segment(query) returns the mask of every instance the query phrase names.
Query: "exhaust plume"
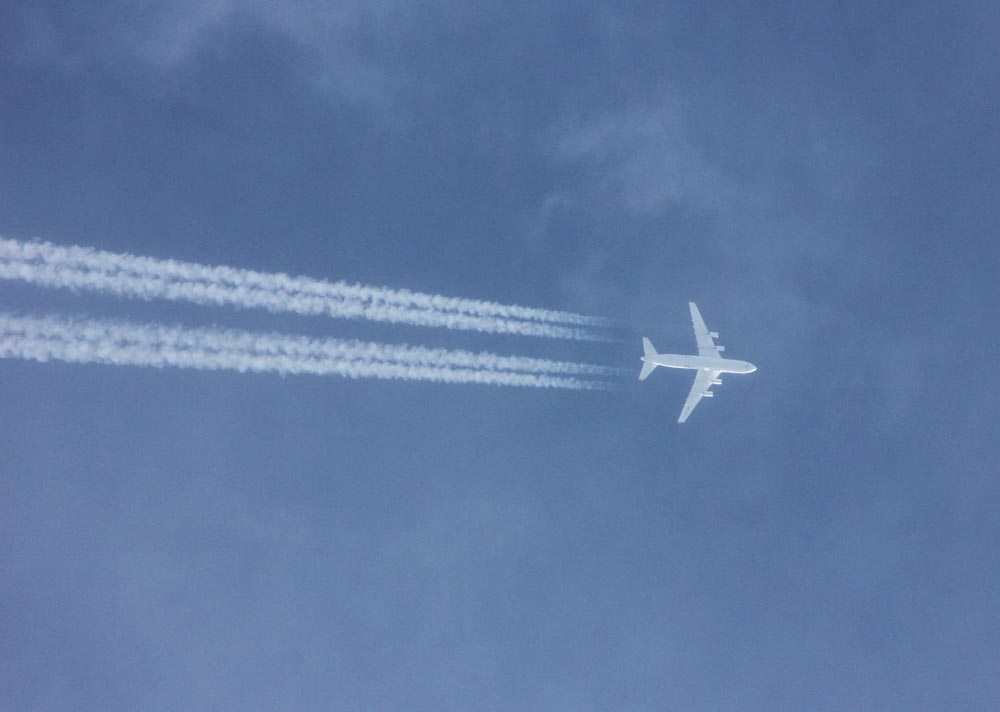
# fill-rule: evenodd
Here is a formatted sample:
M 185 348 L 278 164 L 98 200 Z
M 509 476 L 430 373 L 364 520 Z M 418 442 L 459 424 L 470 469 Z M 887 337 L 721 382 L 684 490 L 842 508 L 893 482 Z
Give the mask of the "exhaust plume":
M 337 375 L 352 378 L 377 378 L 581 390 L 610 388 L 608 381 L 574 378 L 574 374 L 596 377 L 617 375 L 618 370 L 599 366 L 512 356 L 355 341 L 325 340 L 228 330 L 198 329 L 55 317 L 27 317 L 0 313 L 0 358 L 19 358 L 40 361 L 57 360 L 80 363 L 192 368 L 202 370 L 229 370 L 291 374 Z
M 612 325 L 607 319 L 562 312 L 360 285 L 190 263 L 113 253 L 79 246 L 62 247 L 45 242 L 23 242 L 0 238 L 0 279 L 17 280 L 46 287 L 83 290 L 149 300 L 154 298 L 208 305 L 226 305 L 241 308 L 261 308 L 271 311 L 387 322 L 494 333 L 596 341 L 615 340 L 597 329 Z

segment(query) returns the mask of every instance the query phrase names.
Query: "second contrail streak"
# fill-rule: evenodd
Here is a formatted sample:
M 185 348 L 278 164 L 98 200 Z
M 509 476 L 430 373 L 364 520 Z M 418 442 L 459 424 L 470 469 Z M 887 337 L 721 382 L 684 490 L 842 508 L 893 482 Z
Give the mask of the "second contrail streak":
M 0 357 L 120 365 L 185 367 L 206 370 L 229 370 L 297 374 L 338 375 L 351 378 L 376 378 L 548 388 L 583 389 L 609 389 L 609 382 L 551 374 L 555 373 L 614 376 L 616 370 L 598 366 L 489 354 L 353 341 L 326 340 L 216 329 L 197 329 L 93 320 L 76 320 L 57 317 L 27 317 L 0 313 Z

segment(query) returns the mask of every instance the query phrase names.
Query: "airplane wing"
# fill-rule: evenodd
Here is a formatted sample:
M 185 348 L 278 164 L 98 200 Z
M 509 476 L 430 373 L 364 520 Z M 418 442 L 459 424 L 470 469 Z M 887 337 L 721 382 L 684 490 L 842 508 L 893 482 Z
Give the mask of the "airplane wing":
M 703 319 L 697 306 L 694 302 L 689 302 L 690 309 L 698 350 L 699 356 L 720 357 L 724 347 L 718 346 L 714 343 L 713 339 L 718 337 L 717 333 L 709 331 Z
M 699 369 L 697 373 L 693 384 L 678 420 L 679 423 L 684 423 L 693 410 L 704 396 L 713 396 L 709 389 L 715 380 L 716 382 L 721 371 Z

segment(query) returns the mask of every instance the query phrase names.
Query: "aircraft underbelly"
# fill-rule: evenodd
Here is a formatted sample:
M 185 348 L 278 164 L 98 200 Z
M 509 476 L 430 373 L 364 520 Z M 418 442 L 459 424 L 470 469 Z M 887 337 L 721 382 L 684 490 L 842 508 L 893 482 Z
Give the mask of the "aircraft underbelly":
M 731 372 L 741 372 L 742 370 L 734 367 L 733 362 L 725 359 L 719 359 L 688 355 L 674 354 L 659 354 L 656 358 L 651 360 L 658 365 L 671 368 L 676 368 Z

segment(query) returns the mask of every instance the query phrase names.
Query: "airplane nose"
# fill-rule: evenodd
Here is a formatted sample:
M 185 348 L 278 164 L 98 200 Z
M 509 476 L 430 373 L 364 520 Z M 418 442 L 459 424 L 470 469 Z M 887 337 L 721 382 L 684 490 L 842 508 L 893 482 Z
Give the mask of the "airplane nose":
M 757 368 L 756 366 L 750 363 L 748 363 L 748 372 L 754 372 L 758 369 Z

